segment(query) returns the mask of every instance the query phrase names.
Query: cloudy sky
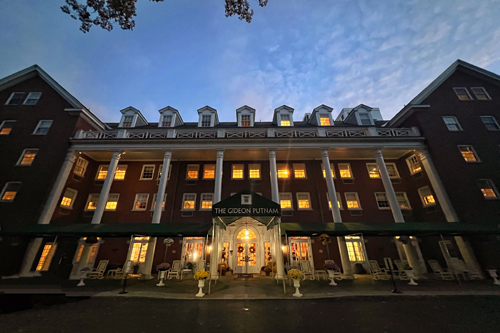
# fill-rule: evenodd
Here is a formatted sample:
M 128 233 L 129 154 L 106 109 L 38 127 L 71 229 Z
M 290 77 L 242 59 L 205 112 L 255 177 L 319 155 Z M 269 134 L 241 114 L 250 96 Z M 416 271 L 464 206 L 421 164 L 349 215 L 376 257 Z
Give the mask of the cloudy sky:
M 150 122 L 158 122 L 158 110 L 169 105 L 180 111 L 184 121 L 197 121 L 197 109 L 208 105 L 218 110 L 220 121 L 235 121 L 235 109 L 247 104 L 257 110 L 256 120 L 269 121 L 275 108 L 285 104 L 295 109 L 294 119 L 301 120 L 304 114 L 322 103 L 332 107 L 335 117 L 343 107 L 353 107 L 361 103 L 380 108 L 385 119 L 389 119 L 458 58 L 500 74 L 500 0 L 383 0 L 270 0 L 267 7 L 259 8 L 256 0 L 249 0 L 255 11 L 253 22 L 249 24 L 234 17 L 224 17 L 224 0 L 166 0 L 163 4 L 139 0 L 135 30 L 123 31 L 117 26 L 111 33 L 94 26 L 87 35 L 79 31 L 79 23 L 60 11 L 63 0 L 0 0 L 0 78 L 37 63 L 63 86 L 104 121 L 117 122 L 120 118 L 119 110 L 131 105 L 139 109 Z

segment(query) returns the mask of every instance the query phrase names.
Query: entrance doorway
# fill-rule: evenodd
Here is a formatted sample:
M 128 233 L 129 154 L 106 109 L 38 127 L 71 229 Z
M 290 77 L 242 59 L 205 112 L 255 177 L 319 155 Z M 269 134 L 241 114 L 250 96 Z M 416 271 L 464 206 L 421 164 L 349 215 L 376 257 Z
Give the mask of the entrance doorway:
M 255 231 L 248 227 L 244 227 L 236 234 L 235 245 L 236 243 L 235 260 L 236 264 L 234 270 L 235 274 L 255 274 L 259 273 L 259 268 L 257 264 L 258 257 L 258 253 L 257 248 L 258 240 Z

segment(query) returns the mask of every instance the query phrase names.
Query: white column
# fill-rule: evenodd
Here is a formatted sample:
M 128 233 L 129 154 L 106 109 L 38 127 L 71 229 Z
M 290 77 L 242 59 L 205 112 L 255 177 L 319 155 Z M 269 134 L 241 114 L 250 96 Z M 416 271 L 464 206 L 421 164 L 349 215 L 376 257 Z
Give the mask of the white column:
M 322 161 L 325 172 L 325 177 L 332 210 L 332 215 L 334 223 L 342 223 L 341 213 L 338 204 L 338 200 L 330 166 L 329 154 L 327 149 L 323 149 L 321 152 L 322 157 Z M 340 254 L 344 277 L 348 279 L 354 279 L 353 268 L 349 258 L 345 238 L 342 236 L 338 236 L 337 241 L 339 248 L 339 254 Z
M 122 152 L 120 151 L 114 151 L 109 165 L 108 170 L 100 195 L 96 208 L 94 212 L 91 224 L 100 224 L 102 217 L 107 201 L 111 187 L 115 174 L 120 157 Z
M 210 262 L 210 271 L 211 279 L 218 279 L 218 273 L 217 268 L 219 261 L 219 255 L 220 229 L 219 225 L 215 223 L 215 219 L 213 219 L 214 236 L 212 242 L 212 248 Z M 223 168 L 223 162 L 224 150 L 218 150 L 217 155 L 215 173 L 215 183 L 213 200 L 213 204 L 218 203 L 221 199 L 222 184 Z
M 69 150 L 65 158 L 64 162 L 53 186 L 38 222 L 38 224 L 49 224 L 53 215 L 55 208 L 56 208 L 65 185 L 70 172 L 76 159 L 76 156 L 74 150 Z M 27 248 L 20 270 L 19 276 L 30 276 L 34 275 L 30 271 L 42 243 L 43 238 L 35 238 L 30 241 Z
M 420 148 L 420 160 L 428 177 L 446 218 L 447 222 L 459 222 L 459 218 L 455 211 L 447 194 L 441 180 L 428 151 L 426 148 Z M 480 266 L 470 245 L 462 236 L 454 236 L 456 243 L 464 261 L 469 268 L 478 272 L 483 276 Z
M 276 279 L 284 279 L 284 266 L 283 253 L 281 245 L 281 240 L 280 227 L 281 219 L 280 217 L 274 227 L 275 241 L 274 240 L 275 255 L 277 268 Z M 272 200 L 280 205 L 280 200 L 278 184 L 277 176 L 276 155 L 276 150 L 269 150 L 270 171 L 270 175 L 272 196 Z
M 154 257 L 155 249 L 157 241 L 157 237 L 150 237 L 148 241 L 148 245 L 146 253 L 145 262 L 141 265 L 140 270 L 140 275 L 141 273 L 140 279 L 146 280 L 148 279 L 152 279 L 152 266 Z
M 374 152 L 375 157 L 380 173 L 380 174 L 386 194 L 386 196 L 389 202 L 394 219 L 396 223 L 404 223 L 405 221 L 394 190 L 382 153 L 381 149 L 375 149 Z

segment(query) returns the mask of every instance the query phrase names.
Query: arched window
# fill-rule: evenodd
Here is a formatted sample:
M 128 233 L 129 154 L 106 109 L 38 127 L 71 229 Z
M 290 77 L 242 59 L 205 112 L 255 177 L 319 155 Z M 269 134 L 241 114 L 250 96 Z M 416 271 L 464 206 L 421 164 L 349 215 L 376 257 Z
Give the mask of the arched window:
M 242 229 L 239 233 L 238 232 L 237 239 L 241 240 L 245 240 L 256 239 L 256 235 L 255 234 L 252 230 L 247 229 Z

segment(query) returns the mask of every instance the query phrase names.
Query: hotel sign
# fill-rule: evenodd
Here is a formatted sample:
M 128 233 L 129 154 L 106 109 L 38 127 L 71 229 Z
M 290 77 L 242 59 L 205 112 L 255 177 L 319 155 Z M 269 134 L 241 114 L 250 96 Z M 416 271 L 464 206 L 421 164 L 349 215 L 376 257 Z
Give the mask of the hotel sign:
M 242 191 L 232 196 L 213 205 L 212 210 L 212 216 L 226 217 L 227 216 L 281 216 L 281 209 L 280 205 L 255 193 L 247 191 Z

